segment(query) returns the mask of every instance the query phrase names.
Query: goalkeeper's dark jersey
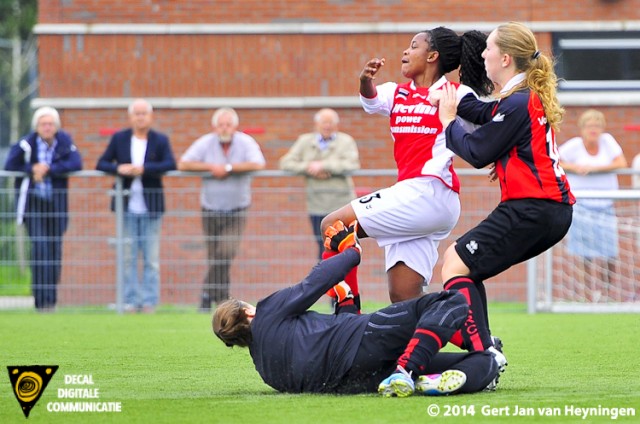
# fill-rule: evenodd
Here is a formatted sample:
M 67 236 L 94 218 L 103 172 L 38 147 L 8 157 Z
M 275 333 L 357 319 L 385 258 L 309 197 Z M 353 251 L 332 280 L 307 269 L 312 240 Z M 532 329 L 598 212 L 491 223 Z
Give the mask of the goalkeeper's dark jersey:
M 360 254 L 352 248 L 322 262 L 315 266 L 307 277 L 297 285 L 278 291 L 257 303 L 255 316 L 251 324 L 253 340 L 249 347 L 256 369 L 265 382 L 278 391 L 298 393 L 303 392 L 333 392 L 350 368 L 357 352 L 366 326 L 369 320 L 370 315 L 342 314 L 337 315 L 322 314 L 307 310 L 333 286 L 344 279 L 345 275 L 360 262 Z

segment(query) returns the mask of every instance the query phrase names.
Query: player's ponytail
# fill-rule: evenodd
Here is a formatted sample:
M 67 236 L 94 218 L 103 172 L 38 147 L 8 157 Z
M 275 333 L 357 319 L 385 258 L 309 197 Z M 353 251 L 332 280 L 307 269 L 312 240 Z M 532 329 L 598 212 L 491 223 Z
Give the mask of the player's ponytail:
M 427 39 L 430 45 L 430 49 L 439 52 L 438 64 L 440 76 L 460 68 L 460 82 L 472 88 L 479 96 L 489 96 L 493 91 L 493 84 L 486 75 L 484 64 L 481 54 L 486 47 L 486 35 L 478 31 L 470 31 L 460 36 L 453 30 L 443 27 L 439 27 L 424 31 L 427 35 Z
M 502 96 L 505 97 L 520 89 L 525 85 L 538 95 L 543 106 L 547 120 L 551 127 L 557 131 L 565 111 L 559 103 L 557 97 L 557 77 L 554 71 L 552 59 L 540 52 L 533 32 L 523 24 L 516 22 L 511 22 L 501 25 L 497 28 L 496 43 L 501 52 L 510 55 L 514 61 L 517 70 L 526 74 L 526 80 Z
M 225 343 L 229 347 L 235 346 L 248 347 L 252 340 L 252 336 L 250 324 L 246 311 L 247 304 L 241 301 L 234 299 L 230 299 L 218 305 L 213 315 L 212 321 L 212 325 L 215 335 Z
M 486 48 L 486 43 L 487 35 L 479 31 L 474 30 L 464 33 L 461 37 L 462 44 L 461 45 L 460 72 L 460 82 L 470 87 L 480 96 L 489 96 L 494 90 L 494 86 L 491 80 L 487 76 L 484 65 L 484 61 L 481 55 Z
M 427 35 L 431 50 L 439 52 L 438 64 L 439 68 L 439 73 L 441 76 L 454 70 L 457 69 L 460 63 L 461 40 L 455 31 L 445 27 L 438 27 L 431 30 L 424 31 Z
M 539 97 L 545 110 L 545 114 L 548 122 L 556 132 L 557 131 L 564 115 L 564 110 L 559 103 L 557 96 L 557 77 L 553 68 L 553 62 L 549 57 L 537 51 L 538 57 L 532 59 L 533 64 L 530 69 L 526 71 L 527 79 L 527 84 Z

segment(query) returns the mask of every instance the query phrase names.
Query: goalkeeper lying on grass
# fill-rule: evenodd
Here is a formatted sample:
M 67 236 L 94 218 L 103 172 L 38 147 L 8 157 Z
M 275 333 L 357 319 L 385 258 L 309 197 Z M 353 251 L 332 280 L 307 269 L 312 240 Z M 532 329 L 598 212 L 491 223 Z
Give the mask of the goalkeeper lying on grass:
M 361 393 L 378 391 L 384 396 L 409 396 L 415 392 L 427 395 L 438 395 L 476 392 L 492 386 L 504 364 L 489 351 L 465 353 L 438 353 L 467 318 L 468 307 L 464 296 L 455 291 L 444 291 L 397 303 L 370 314 L 359 314 L 354 306 L 353 297 L 343 280 L 348 272 L 360 262 L 361 248 L 352 233 L 357 222 L 349 228 L 339 223 L 340 231 L 331 231 L 327 244 L 338 249 L 340 253 L 316 265 L 307 277 L 294 286 L 280 290 L 259 301 L 255 307 L 245 302 L 233 299 L 221 303 L 215 311 L 212 322 L 214 333 L 228 346 L 248 347 L 256 369 L 266 384 L 281 392 L 300 393 Z M 323 314 L 307 310 L 333 287 L 338 296 L 335 314 Z

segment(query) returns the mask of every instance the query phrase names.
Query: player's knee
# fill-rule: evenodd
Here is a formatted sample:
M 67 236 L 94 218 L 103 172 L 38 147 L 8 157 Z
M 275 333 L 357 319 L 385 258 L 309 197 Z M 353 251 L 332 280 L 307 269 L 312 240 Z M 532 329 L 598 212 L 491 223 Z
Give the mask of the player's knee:
M 321 234 L 324 234 L 326 229 L 330 226 L 337 220 L 342 220 L 345 225 L 349 225 L 352 221 L 356 219 L 355 213 L 352 208 L 350 204 L 348 204 L 328 214 L 322 219 L 321 224 Z
M 469 309 L 469 305 L 465 296 L 456 290 L 452 290 L 447 292 L 447 299 L 446 297 L 447 308 L 450 312 L 454 321 L 459 321 L 459 319 L 466 319 Z
M 451 278 L 458 275 L 469 275 L 470 271 L 468 267 L 464 263 L 460 257 L 455 249 L 455 244 L 452 244 L 446 251 L 444 255 L 444 260 L 441 271 L 441 277 L 443 282 L 447 281 Z
M 332 225 L 337 220 L 341 219 L 340 215 L 338 211 L 334 211 L 325 216 L 322 220 L 320 226 L 321 234 L 324 235 L 328 227 Z
M 392 303 L 395 303 L 415 298 L 420 297 L 424 294 L 422 287 L 424 280 L 420 275 L 411 270 L 403 264 L 399 263 L 391 269 L 388 275 L 389 279 L 388 287 L 389 289 L 389 296 Z
M 395 303 L 420 297 L 424 294 L 422 290 L 421 286 L 409 286 L 405 287 L 398 287 L 389 289 L 389 297 L 391 302 Z
M 324 235 L 326 230 L 331 223 L 330 218 L 332 214 L 329 214 L 322 219 L 320 227 L 321 233 L 322 234 Z

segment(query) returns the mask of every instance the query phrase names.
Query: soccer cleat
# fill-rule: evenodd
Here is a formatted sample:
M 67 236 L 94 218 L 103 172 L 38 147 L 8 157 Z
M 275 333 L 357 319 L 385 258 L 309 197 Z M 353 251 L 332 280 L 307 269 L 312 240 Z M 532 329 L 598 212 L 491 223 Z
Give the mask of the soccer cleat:
M 493 345 L 498 351 L 502 352 L 503 350 L 503 344 L 500 338 L 499 338 L 495 336 L 491 336 L 491 338 Z
M 447 370 L 440 374 L 423 375 L 418 378 L 415 384 L 415 391 L 424 395 L 433 396 L 449 395 L 457 391 L 466 383 L 467 377 L 463 371 L 451 369 L 453 370 Z
M 502 351 L 503 347 L 502 341 L 498 337 L 490 336 L 493 342 L 493 346 L 487 349 L 493 356 L 498 366 L 499 371 L 495 378 L 485 387 L 484 391 L 495 391 L 499 382 L 500 376 L 506 369 L 507 364 L 508 366 L 507 360 L 505 356 Z
M 378 391 L 383 397 L 406 397 L 412 395 L 415 389 L 415 384 L 410 374 L 402 366 L 398 366 L 395 372 L 388 377 L 379 384 Z

